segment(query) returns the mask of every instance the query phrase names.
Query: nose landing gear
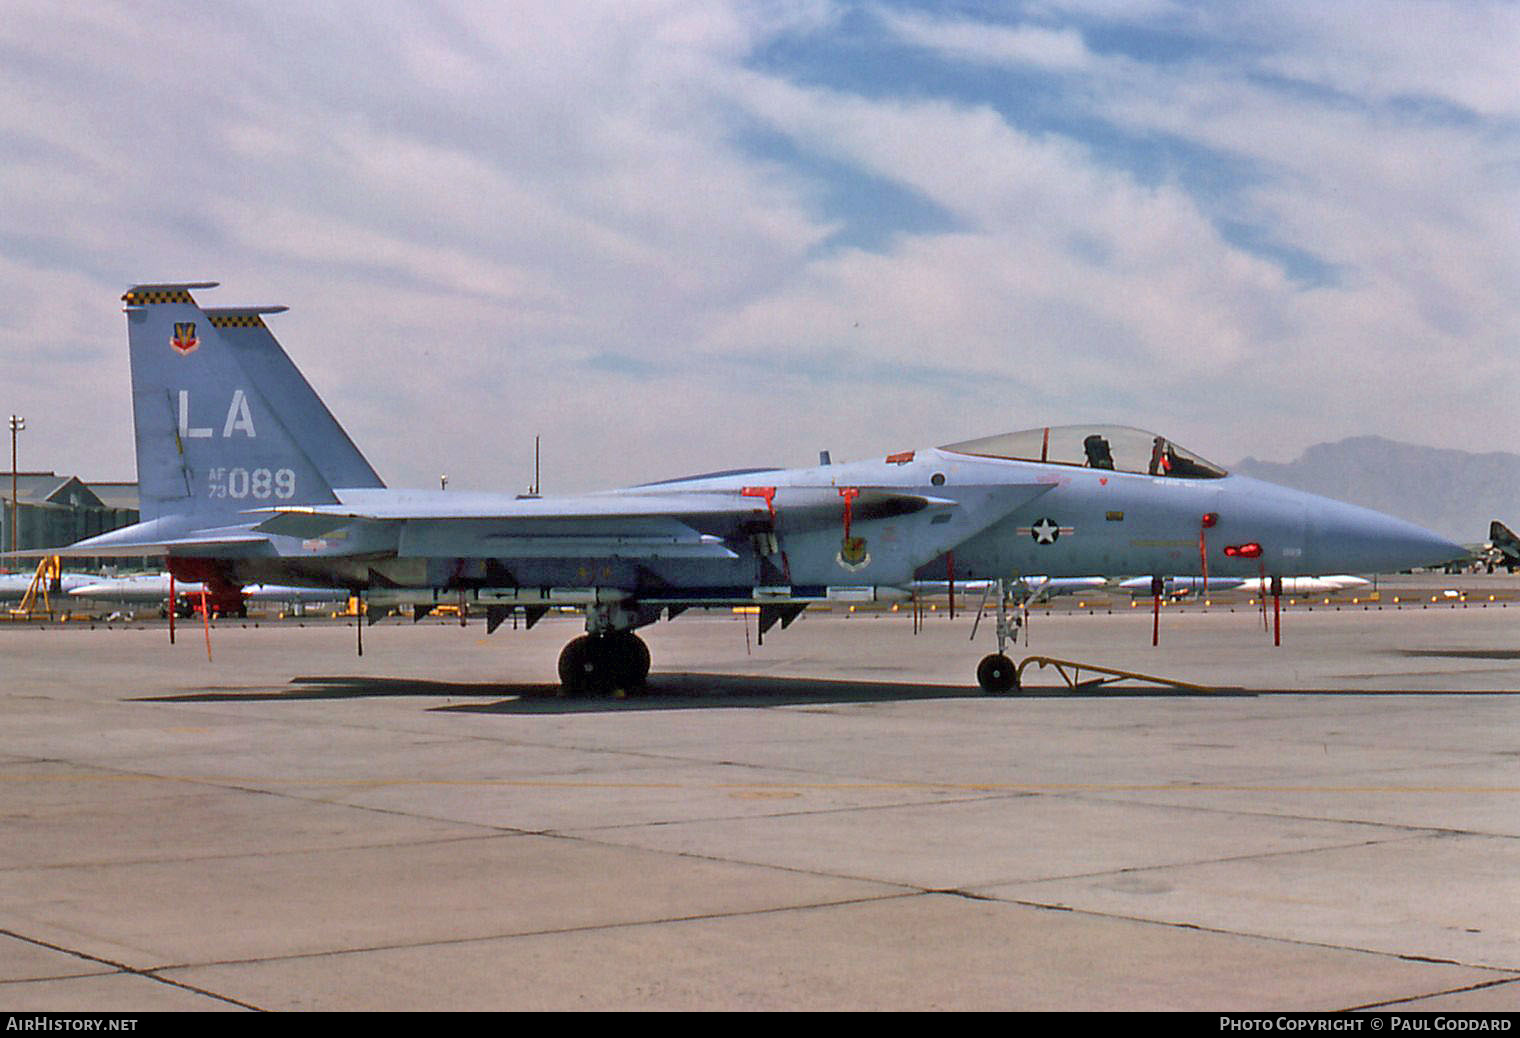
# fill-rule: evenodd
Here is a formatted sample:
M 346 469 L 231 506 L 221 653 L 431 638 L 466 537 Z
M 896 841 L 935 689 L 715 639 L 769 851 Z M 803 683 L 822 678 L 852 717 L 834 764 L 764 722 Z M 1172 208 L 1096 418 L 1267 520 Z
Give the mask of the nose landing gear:
M 998 602 L 996 632 L 998 651 L 983 658 L 977 669 L 978 683 L 985 693 L 999 695 L 1017 691 L 1019 687 L 1018 669 L 1005 653 L 1009 641 L 1016 641 L 1021 622 L 1016 612 L 1010 615 L 1008 590 L 1004 580 L 1000 579 L 989 586 L 988 592 L 995 590 Z M 970 636 L 974 640 L 986 599 L 985 594 Z
M 1016 667 L 1010 658 L 1002 653 L 996 653 L 985 656 L 977 667 L 977 677 L 980 687 L 989 694 L 1005 694 L 1018 689 L 1018 676 Z

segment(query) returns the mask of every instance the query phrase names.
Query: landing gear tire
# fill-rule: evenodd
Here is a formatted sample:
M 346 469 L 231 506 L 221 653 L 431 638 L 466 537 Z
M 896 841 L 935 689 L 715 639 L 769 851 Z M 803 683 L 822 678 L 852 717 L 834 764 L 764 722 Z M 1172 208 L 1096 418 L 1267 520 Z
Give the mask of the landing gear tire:
M 567 694 L 578 695 L 605 691 L 611 687 L 611 677 L 610 673 L 611 657 L 601 650 L 600 640 L 587 635 L 576 638 L 566 645 L 559 658 L 558 671 L 562 687 Z
M 980 687 L 989 694 L 1005 694 L 1018 689 L 1018 676 L 1016 667 L 1006 655 L 997 653 L 986 656 L 979 664 L 977 670 L 977 677 Z
M 640 689 L 645 685 L 651 665 L 651 657 L 647 645 L 638 637 L 631 632 L 618 632 L 604 636 L 616 660 L 617 686 L 629 691 Z
M 636 690 L 644 686 L 650 667 L 650 656 L 647 646 L 632 632 L 613 632 L 608 634 L 580 636 L 566 645 L 559 658 L 558 671 L 562 687 L 568 695 L 604 694 L 617 690 Z

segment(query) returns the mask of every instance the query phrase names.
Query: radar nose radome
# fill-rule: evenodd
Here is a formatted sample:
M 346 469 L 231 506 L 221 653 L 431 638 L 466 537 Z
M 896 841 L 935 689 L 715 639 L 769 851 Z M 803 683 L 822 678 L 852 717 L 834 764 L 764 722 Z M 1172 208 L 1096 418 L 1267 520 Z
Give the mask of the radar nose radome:
M 1421 567 L 1438 566 L 1464 556 L 1467 550 L 1443 536 L 1410 522 L 1369 509 L 1321 498 L 1308 509 L 1307 545 L 1311 547 L 1318 572 L 1391 573 Z

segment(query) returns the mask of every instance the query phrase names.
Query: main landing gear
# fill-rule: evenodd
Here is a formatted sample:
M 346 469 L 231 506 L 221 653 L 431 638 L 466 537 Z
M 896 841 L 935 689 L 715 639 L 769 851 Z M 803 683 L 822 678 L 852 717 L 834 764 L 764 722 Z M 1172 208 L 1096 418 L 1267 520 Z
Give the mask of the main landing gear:
M 589 604 L 586 608 L 586 634 L 573 640 L 563 649 L 558 662 L 558 671 L 564 693 L 574 695 L 637 691 L 645 685 L 650 670 L 651 660 L 648 647 L 632 630 L 658 620 L 660 609 L 643 607 L 629 598 L 614 598 Z
M 569 694 L 602 694 L 618 691 L 632 691 L 644 687 L 651 665 L 650 653 L 644 642 L 630 630 L 587 634 L 579 637 L 566 645 L 559 658 L 558 671 L 563 689 Z

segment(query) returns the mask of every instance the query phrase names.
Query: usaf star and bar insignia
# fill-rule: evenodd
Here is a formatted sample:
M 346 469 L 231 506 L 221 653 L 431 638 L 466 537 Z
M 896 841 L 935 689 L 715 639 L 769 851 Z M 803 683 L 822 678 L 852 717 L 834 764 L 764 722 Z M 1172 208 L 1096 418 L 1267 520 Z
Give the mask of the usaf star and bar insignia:
M 1029 535 L 1038 545 L 1050 545 L 1056 543 L 1061 536 L 1074 534 L 1074 528 L 1069 526 L 1061 526 L 1054 520 L 1045 516 L 1029 526 L 1017 528 L 1019 533 Z

